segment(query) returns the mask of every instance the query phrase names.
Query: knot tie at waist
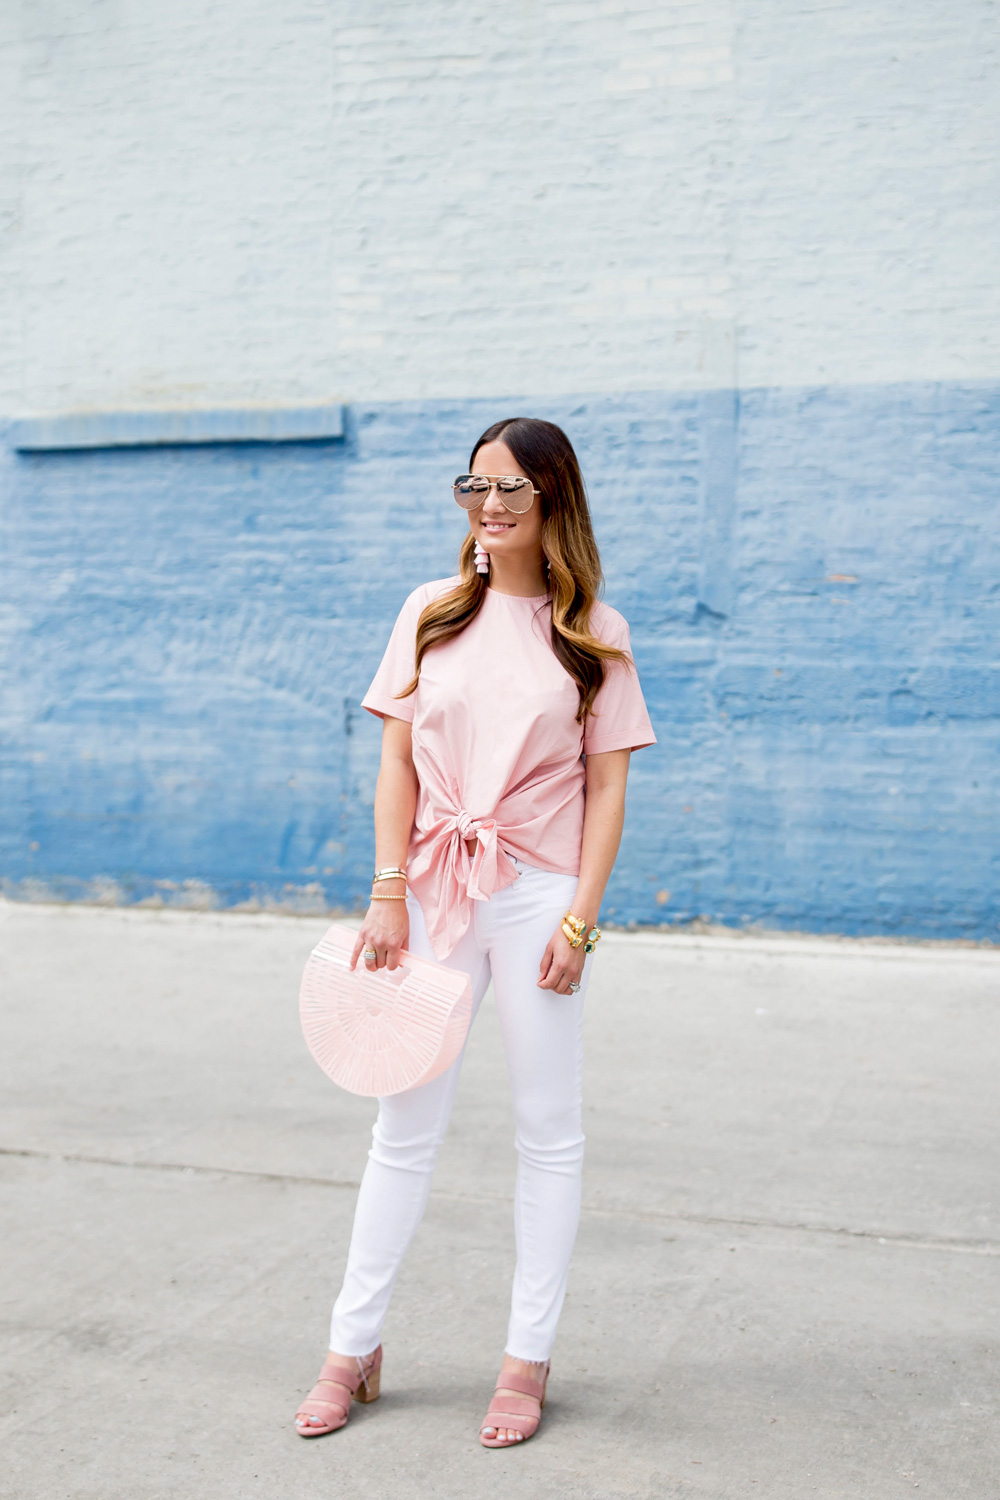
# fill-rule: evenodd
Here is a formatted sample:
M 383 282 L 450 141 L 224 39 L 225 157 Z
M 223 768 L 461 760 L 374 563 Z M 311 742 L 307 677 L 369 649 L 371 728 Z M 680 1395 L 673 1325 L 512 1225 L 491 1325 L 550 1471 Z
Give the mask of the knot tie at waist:
M 455 827 L 462 841 L 475 837 L 477 844 L 468 880 L 466 894 L 473 899 L 488 900 L 496 890 L 516 878 L 516 872 L 498 843 L 497 824 L 495 818 L 475 819 L 465 809 L 461 809 L 455 817 Z M 500 858 L 511 873 L 504 880 L 499 864 Z M 456 848 L 455 857 L 457 875 L 459 854 Z
M 474 837 L 479 826 L 479 820 L 476 820 L 463 808 L 456 816 L 456 825 L 462 838 L 467 839 Z
M 498 836 L 498 821 L 494 816 L 476 818 L 442 787 L 435 809 L 437 818 L 407 862 L 409 887 L 423 909 L 436 959 L 442 960 L 451 953 L 471 923 L 473 901 L 487 901 L 498 891 L 518 880 L 519 871 Z M 471 861 L 465 841 L 475 839 L 475 849 Z

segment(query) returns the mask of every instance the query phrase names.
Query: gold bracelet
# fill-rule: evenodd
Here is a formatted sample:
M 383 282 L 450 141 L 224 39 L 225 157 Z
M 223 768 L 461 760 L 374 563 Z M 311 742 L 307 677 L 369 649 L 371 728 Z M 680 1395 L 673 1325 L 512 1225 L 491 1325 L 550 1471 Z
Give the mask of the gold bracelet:
M 584 941 L 587 925 L 585 919 L 576 916 L 568 909 L 561 922 L 561 929 L 573 948 L 577 948 Z
M 400 894 L 376 894 L 373 892 L 370 898 L 372 900 L 407 900 L 406 895 Z
M 571 911 L 566 911 L 560 927 L 573 948 L 578 948 L 583 942 L 586 954 L 593 952 L 602 935 L 595 923 L 587 932 L 587 924 L 585 920 L 574 915 Z
M 399 878 L 406 879 L 406 871 L 399 867 L 385 867 L 385 868 L 375 871 L 373 877 L 374 881 L 391 878 Z

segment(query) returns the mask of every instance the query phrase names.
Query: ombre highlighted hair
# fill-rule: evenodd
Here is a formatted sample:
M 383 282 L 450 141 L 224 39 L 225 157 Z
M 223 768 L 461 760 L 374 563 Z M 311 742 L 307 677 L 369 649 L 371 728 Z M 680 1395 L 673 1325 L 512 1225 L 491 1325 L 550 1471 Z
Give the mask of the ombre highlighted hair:
M 470 459 L 470 470 L 482 446 L 501 439 L 537 490 L 542 511 L 541 542 L 549 567 L 549 586 L 551 593 L 551 644 L 554 653 L 579 687 L 577 722 L 583 722 L 605 678 L 605 662 L 619 660 L 631 663 L 629 653 L 600 641 L 590 630 L 590 615 L 603 587 L 603 576 L 582 475 L 574 449 L 564 432 L 552 422 L 530 418 L 512 418 L 495 423 L 475 442 Z M 396 697 L 405 699 L 416 690 L 423 656 L 428 650 L 455 637 L 476 617 L 485 599 L 488 576 L 477 573 L 474 556 L 475 540 L 471 530 L 462 543 L 459 555 L 461 582 L 454 590 L 426 606 L 418 619 L 415 644 L 416 675 Z

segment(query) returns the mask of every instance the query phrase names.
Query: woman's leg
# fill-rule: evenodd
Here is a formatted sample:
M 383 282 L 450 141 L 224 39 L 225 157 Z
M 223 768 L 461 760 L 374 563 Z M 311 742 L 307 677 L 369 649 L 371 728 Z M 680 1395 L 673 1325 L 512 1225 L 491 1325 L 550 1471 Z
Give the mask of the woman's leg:
M 571 1255 L 579 1221 L 584 1138 L 582 1127 L 583 1002 L 594 959 L 587 957 L 578 994 L 564 995 L 538 988 L 537 979 L 543 951 L 575 894 L 576 878 L 523 865 L 519 880 L 493 896 L 486 909 L 477 911 L 479 937 L 488 954 L 513 1097 L 518 1165 L 515 1199 L 516 1262 L 506 1353 L 531 1364 L 548 1360 L 565 1294 Z
M 377 1346 L 401 1261 L 425 1210 L 438 1149 L 447 1129 L 464 1049 L 447 1071 L 426 1085 L 380 1099 L 378 1117 L 372 1132 L 373 1142 L 359 1191 L 344 1282 L 333 1309 L 329 1347 L 340 1354 L 366 1355 Z M 473 1020 L 490 981 L 489 961 L 478 945 L 473 923 L 446 961 L 447 966 L 470 972 L 473 988 Z M 433 957 L 419 905 L 411 895 L 407 902 L 410 919 L 409 951 L 420 957 Z

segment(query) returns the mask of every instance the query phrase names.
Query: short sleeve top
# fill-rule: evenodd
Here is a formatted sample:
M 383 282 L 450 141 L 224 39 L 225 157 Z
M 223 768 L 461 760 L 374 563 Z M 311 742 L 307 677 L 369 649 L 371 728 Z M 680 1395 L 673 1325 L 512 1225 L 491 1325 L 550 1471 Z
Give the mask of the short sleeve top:
M 578 723 L 579 687 L 551 649 L 551 596 L 515 597 L 488 588 L 480 612 L 457 636 L 424 652 L 418 688 L 408 698 L 394 698 L 414 677 L 416 621 L 427 604 L 452 590 L 462 581 L 458 575 L 415 588 L 401 608 L 383 658 L 361 705 L 379 717 L 392 716 L 410 722 L 419 793 L 407 857 L 408 885 L 421 907 L 436 957 L 446 959 L 470 923 L 472 899 L 486 899 L 518 877 L 509 855 L 550 871 L 579 874 L 586 786 L 584 756 L 623 748 L 638 749 L 656 742 L 633 661 L 605 661 L 605 679 L 583 724 Z M 618 612 L 600 600 L 591 611 L 590 630 L 606 643 L 629 651 L 629 625 Z M 465 839 L 477 839 L 476 856 L 470 858 Z

